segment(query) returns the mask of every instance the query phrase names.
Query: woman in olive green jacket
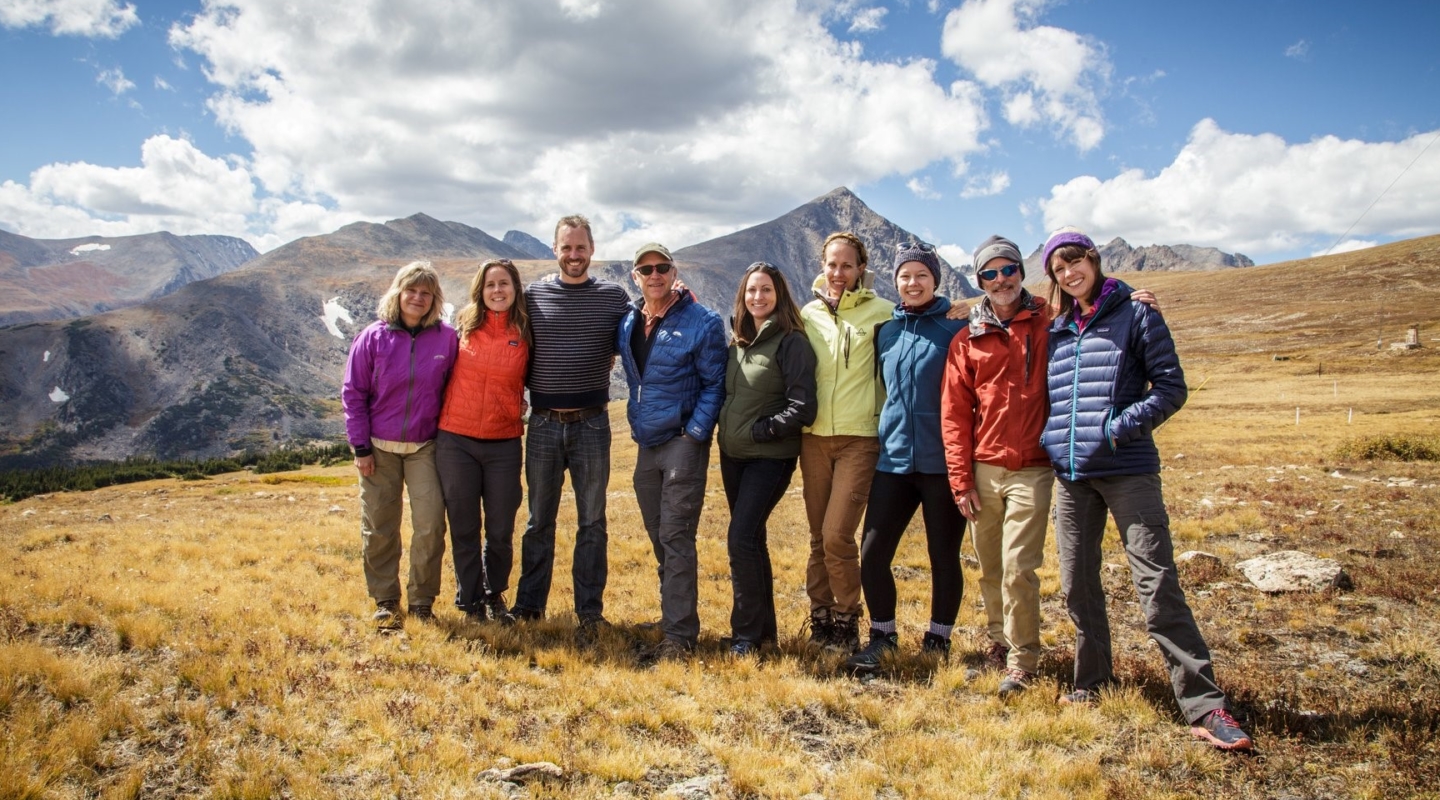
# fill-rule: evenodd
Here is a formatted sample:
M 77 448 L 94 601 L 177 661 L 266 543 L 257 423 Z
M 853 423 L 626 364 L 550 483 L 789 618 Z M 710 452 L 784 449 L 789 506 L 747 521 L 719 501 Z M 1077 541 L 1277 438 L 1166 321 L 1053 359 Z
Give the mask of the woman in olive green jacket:
M 884 394 L 876 375 L 874 337 L 876 327 L 890 318 L 895 305 L 872 292 L 866 245 L 853 233 L 843 232 L 828 236 L 822 251 L 822 272 L 814 284 L 815 299 L 802 309 L 805 332 L 817 357 L 816 379 L 819 405 L 816 420 L 802 436 L 800 460 L 811 547 L 807 571 L 807 590 L 810 600 L 811 644 L 849 654 L 859 649 L 859 618 L 861 610 L 860 567 L 856 531 L 864 511 L 879 452 L 878 417 Z
M 766 262 L 756 262 L 746 270 L 737 293 L 732 320 L 733 330 L 726 375 L 726 398 L 719 417 L 720 467 L 731 519 L 727 537 L 733 593 L 731 654 L 749 655 L 778 639 L 766 521 L 788 487 L 799 456 L 801 430 L 816 419 L 815 356 L 804 334 L 800 314 L 781 272 Z

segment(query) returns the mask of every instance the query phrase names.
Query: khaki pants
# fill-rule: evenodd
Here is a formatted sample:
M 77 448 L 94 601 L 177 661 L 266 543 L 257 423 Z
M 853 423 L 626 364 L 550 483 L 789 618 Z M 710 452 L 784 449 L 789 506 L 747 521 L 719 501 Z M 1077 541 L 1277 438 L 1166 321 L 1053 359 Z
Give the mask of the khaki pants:
M 402 483 L 409 495 L 413 528 L 407 598 L 409 605 L 433 605 L 440 589 L 442 564 L 446 543 L 445 506 L 436 468 L 434 443 L 430 441 L 413 454 L 398 454 L 374 448 L 375 469 L 372 475 L 360 477 L 364 571 L 369 595 L 377 601 L 400 600 L 399 567 L 401 556 Z
M 973 540 L 981 568 L 980 588 L 986 611 L 990 641 L 1010 647 L 1007 666 L 1035 674 L 1038 670 L 1040 651 L 1040 582 L 1036 573 L 1043 561 L 1046 531 L 1055 477 L 1051 467 L 1031 467 L 1013 471 L 976 461 L 973 466 L 981 508 L 973 527 Z
M 833 615 L 857 616 L 861 610 L 861 588 L 859 554 L 856 533 L 867 503 L 869 488 L 879 456 L 879 440 L 875 437 L 853 436 L 818 436 L 804 433 L 800 458 L 804 498 L 810 531 L 810 554 L 807 570 L 807 587 L 812 613 L 824 610 Z

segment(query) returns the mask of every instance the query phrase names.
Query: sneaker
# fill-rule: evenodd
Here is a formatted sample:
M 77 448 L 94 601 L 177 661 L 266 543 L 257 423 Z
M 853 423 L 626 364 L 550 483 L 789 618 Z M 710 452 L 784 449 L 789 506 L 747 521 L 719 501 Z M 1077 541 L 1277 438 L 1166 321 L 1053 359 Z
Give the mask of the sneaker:
M 728 652 L 732 657 L 741 658 L 756 656 L 760 653 L 761 647 L 759 643 L 744 639 L 735 639 L 729 645 Z
M 842 615 L 832 617 L 830 627 L 830 640 L 825 644 L 825 649 L 847 656 L 857 653 L 860 649 L 859 626 L 859 615 Z
M 921 647 L 922 654 L 937 657 L 941 660 L 948 660 L 951 649 L 951 640 L 927 631 L 923 636 Z
M 879 670 L 886 655 L 898 653 L 898 634 L 893 632 L 887 633 L 871 628 L 869 643 L 864 649 L 848 658 L 844 665 L 853 672 L 864 674 L 870 674 Z
M 408 607 L 408 616 L 422 622 L 433 622 L 435 619 L 433 612 L 432 606 L 427 604 L 413 604 Z
M 1094 705 L 1099 702 L 1100 696 L 1097 691 L 1085 689 L 1076 689 L 1070 693 L 1061 695 L 1058 699 L 1058 703 L 1062 705 Z
M 496 594 L 485 597 L 484 611 L 488 613 L 489 618 L 505 626 L 513 625 L 516 621 L 516 616 L 509 610 L 503 594 Z
M 808 621 L 809 631 L 808 646 L 816 648 L 822 648 L 828 645 L 832 639 L 832 622 L 828 610 L 821 609 L 812 612 Z
M 1239 725 L 1232 715 L 1221 708 L 1207 714 L 1200 720 L 1191 726 L 1191 734 L 1206 741 L 1218 749 L 1229 751 L 1236 750 L 1250 750 L 1253 745 L 1252 739 Z
M 403 626 L 403 620 L 400 610 L 398 600 L 377 601 L 377 608 L 372 617 L 377 629 L 384 631 L 400 630 Z
M 1026 691 L 1036 676 L 1033 674 L 1017 668 L 1007 668 L 998 688 L 998 695 L 1003 699 Z
M 609 623 L 602 615 L 594 614 L 581 616 L 575 630 L 575 637 L 578 646 L 585 649 L 592 648 L 597 645 L 604 631 L 610 627 Z
M 984 662 L 987 667 L 999 670 L 1003 670 L 1007 668 L 1009 647 L 1004 644 L 996 642 L 992 642 L 984 654 Z
M 679 661 L 689 660 L 694 648 L 685 642 L 667 637 L 660 642 L 650 653 L 652 660 L 656 662 Z

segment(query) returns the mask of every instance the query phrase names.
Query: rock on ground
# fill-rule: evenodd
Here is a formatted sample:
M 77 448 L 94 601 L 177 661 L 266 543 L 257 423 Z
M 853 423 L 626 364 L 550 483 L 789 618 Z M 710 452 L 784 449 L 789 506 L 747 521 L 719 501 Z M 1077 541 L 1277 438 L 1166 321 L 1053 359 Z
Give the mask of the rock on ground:
M 1332 559 L 1319 558 L 1299 551 L 1281 551 L 1239 562 L 1236 566 L 1259 590 L 1267 592 L 1319 591 L 1330 588 L 1348 588 L 1351 584 L 1350 579 L 1338 562 Z

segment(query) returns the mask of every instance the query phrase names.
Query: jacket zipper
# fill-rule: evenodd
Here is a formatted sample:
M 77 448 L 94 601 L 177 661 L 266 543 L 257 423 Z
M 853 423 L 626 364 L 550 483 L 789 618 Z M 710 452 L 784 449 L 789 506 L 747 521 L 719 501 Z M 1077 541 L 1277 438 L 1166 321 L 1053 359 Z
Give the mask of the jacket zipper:
M 1077 334 L 1074 353 L 1070 425 L 1069 432 L 1069 480 L 1074 481 L 1076 473 L 1075 468 L 1075 444 L 1079 396 L 1078 392 L 1081 361 L 1081 346 L 1085 332 L 1081 329 Z
M 417 334 L 411 334 L 409 361 L 409 381 L 407 385 L 405 412 L 402 420 L 401 441 L 408 442 L 408 428 L 415 377 L 415 358 Z

